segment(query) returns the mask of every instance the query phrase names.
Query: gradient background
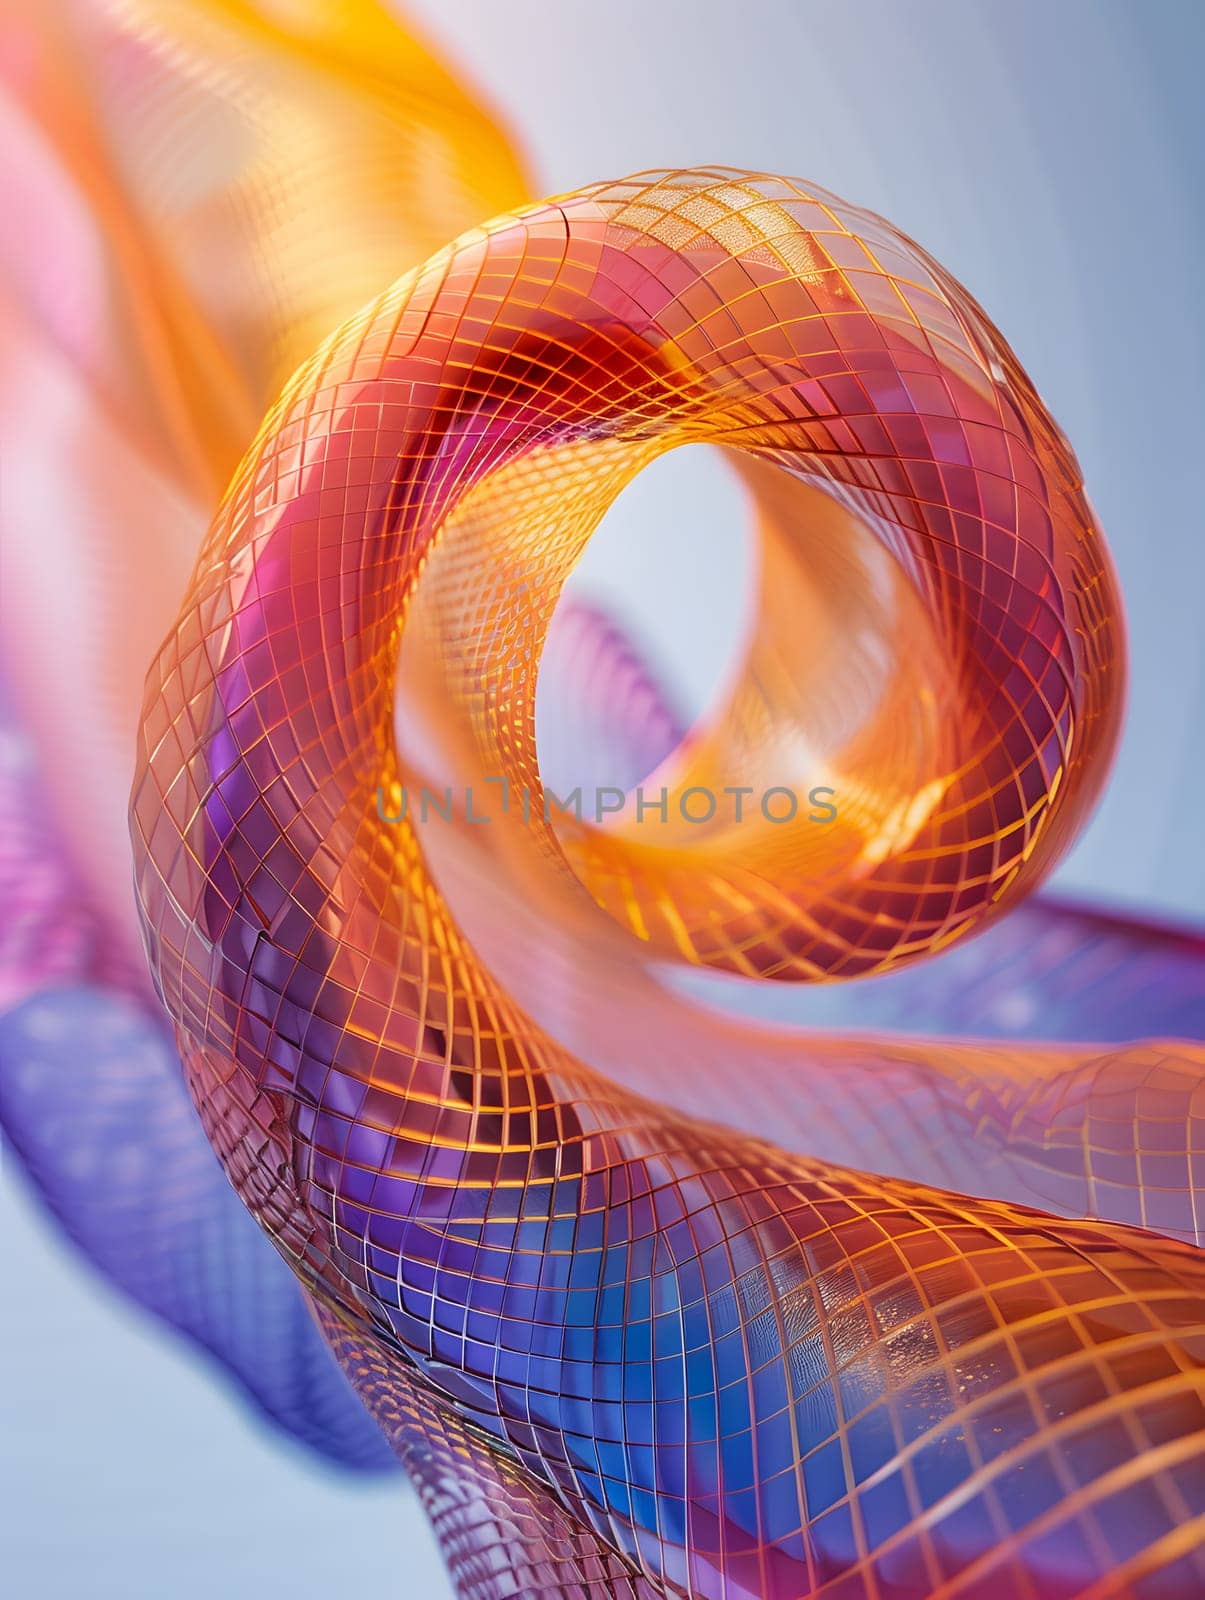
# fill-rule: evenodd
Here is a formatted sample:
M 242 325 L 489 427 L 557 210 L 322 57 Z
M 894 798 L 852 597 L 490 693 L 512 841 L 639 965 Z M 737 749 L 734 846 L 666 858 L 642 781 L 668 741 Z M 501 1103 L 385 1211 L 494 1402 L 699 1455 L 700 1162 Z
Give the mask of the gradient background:
M 804 176 L 891 217 L 963 280 L 1001 326 L 1073 443 L 1117 562 L 1131 629 L 1132 682 L 1126 732 L 1111 786 L 1092 824 L 1056 879 L 1058 886 L 1190 922 L 1205 918 L 1205 627 L 1205 533 L 1199 477 L 1205 452 L 1201 70 L 1205 54 L 1205 8 L 1196 0 L 775 0 L 737 5 L 716 0 L 413 0 L 410 12 L 487 93 L 529 153 L 547 192 L 654 166 L 722 163 Z M 7 1302 L 0 1328 L 0 1583 L 20 1600 L 390 1596 L 438 1600 L 449 1592 L 421 1511 L 397 1483 L 370 1487 L 324 1473 L 258 1427 L 208 1373 L 92 1279 L 28 1207 L 16 1174 L 6 1170 L 0 1196 Z M 623 608 L 691 710 L 713 693 L 738 630 L 753 557 L 741 538 L 739 498 L 720 465 L 698 449 L 670 457 L 630 489 L 609 517 L 574 584 Z

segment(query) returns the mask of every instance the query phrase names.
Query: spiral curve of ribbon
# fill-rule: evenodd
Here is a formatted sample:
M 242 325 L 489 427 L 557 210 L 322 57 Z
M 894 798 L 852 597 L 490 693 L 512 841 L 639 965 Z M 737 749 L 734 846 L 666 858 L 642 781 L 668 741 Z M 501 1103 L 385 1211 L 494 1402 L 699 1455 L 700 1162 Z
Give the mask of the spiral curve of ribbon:
M 1024 1139 L 1036 1089 L 1072 1105 L 1071 1161 L 1030 1152 L 990 1199 L 928 1186 L 946 1158 L 923 1131 L 882 1178 L 859 1169 L 858 1100 L 906 1080 L 932 1099 L 1001 1065 L 989 1049 L 816 1040 L 758 1129 L 674 1105 L 683 1039 L 699 1042 L 699 1072 L 741 1098 L 744 1063 L 721 1024 L 691 1030 L 663 972 L 676 965 L 794 981 L 876 974 L 954 942 L 997 914 L 1052 865 L 1098 790 L 1117 729 L 1123 653 L 1116 585 L 1072 455 L 1002 338 L 959 284 L 890 225 L 806 184 L 730 170 L 650 173 L 516 212 L 463 236 L 344 325 L 291 380 L 234 479 L 148 689 L 132 815 L 138 891 L 151 962 L 206 1130 L 245 1202 L 316 1297 L 326 1333 L 431 1503 L 461 1592 L 733 1596 L 1189 1597 L 1205 1579 L 1205 1264 L 1196 1250 L 1196 1177 L 1186 1170 L 1160 1234 L 1124 1227 L 1144 1178 L 1086 1160 L 1101 1050 L 1039 1053 L 1000 1143 Z M 554 813 L 540 779 L 533 716 L 542 644 L 563 583 L 608 503 L 665 449 L 704 441 L 731 450 L 758 508 L 763 605 L 746 672 L 723 712 L 672 757 L 666 818 L 614 825 Z M 830 791 L 837 817 L 686 815 L 687 790 Z M 1201 1068 L 1190 1050 L 1128 1071 L 1131 1132 L 1155 1093 L 1196 1096 Z M 426 826 L 404 802 L 420 782 L 475 794 L 489 822 Z M 1071 1186 L 1050 1208 L 1118 1220 L 1063 1220 L 1034 1209 L 1030 1170 Z

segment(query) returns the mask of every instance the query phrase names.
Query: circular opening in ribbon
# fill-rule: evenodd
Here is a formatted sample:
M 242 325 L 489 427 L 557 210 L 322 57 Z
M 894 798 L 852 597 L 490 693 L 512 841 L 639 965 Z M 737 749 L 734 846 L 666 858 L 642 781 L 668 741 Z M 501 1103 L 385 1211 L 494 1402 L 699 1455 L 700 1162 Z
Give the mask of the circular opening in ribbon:
M 669 758 L 692 727 L 707 725 L 729 694 L 755 620 L 758 554 L 748 494 L 732 464 L 713 446 L 687 446 L 660 456 L 640 472 L 609 507 L 564 587 L 544 645 L 536 697 L 536 741 L 542 782 L 559 795 L 580 788 L 591 797 L 605 789 L 603 817 L 616 792 L 630 791 Z

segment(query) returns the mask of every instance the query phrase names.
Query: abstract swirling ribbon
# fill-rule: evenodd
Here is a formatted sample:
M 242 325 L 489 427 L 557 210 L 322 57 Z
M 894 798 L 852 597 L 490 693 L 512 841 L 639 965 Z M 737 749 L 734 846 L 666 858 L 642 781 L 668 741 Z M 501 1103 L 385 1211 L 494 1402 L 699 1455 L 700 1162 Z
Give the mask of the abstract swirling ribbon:
M 1052 864 L 1099 787 L 1117 727 L 1122 651 L 1116 587 L 1070 451 L 986 315 L 939 266 L 887 224 L 808 185 L 724 170 L 643 175 L 536 206 L 464 235 L 338 330 L 287 386 L 234 480 L 148 689 L 132 814 L 138 890 L 151 960 L 204 1125 L 244 1200 L 317 1297 L 329 1338 L 436 1510 L 463 1594 L 574 1591 L 719 1597 L 1193 1595 L 1205 1577 L 1205 1263 L 1189 1243 L 1098 1221 L 1072 1220 L 839 1166 L 806 1125 L 807 1079 L 844 1073 L 851 1048 L 817 1037 L 799 1107 L 760 1133 L 691 1115 L 655 1059 L 667 1022 L 640 990 L 620 1013 L 606 971 L 614 950 L 745 975 L 813 980 L 883 971 L 951 942 L 993 917 Z M 689 441 L 732 449 L 757 498 L 764 605 L 748 668 L 725 713 L 681 752 L 674 787 L 829 783 L 841 800 L 838 821 L 605 828 L 545 813 L 533 730 L 537 663 L 562 583 L 612 497 L 655 455 Z M 592 930 L 602 969 L 591 1064 L 564 1044 L 583 1017 L 557 1013 L 544 955 Z M 457 823 L 440 833 L 375 802 L 427 776 L 492 794 L 494 832 Z
M 126 815 L 145 665 L 171 624 L 203 533 L 237 460 L 280 384 L 323 334 L 457 230 L 531 192 L 511 143 L 476 98 L 378 0 L 88 0 L 0 0 L 0 194 L 12 225 L 0 245 L 0 429 L 5 437 L 0 632 L 0 1128 L 39 1199 L 110 1282 L 217 1359 L 264 1415 L 331 1460 L 359 1468 L 392 1468 L 390 1454 L 332 1362 L 296 1284 L 231 1193 L 186 1096 L 175 1050 L 146 977 L 133 901 Z

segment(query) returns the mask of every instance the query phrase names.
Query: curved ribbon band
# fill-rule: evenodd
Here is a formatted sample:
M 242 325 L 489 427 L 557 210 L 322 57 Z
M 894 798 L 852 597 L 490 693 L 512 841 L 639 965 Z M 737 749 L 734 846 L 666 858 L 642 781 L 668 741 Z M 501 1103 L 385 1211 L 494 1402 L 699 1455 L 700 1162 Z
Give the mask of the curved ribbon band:
M 334 1318 L 477 1431 L 647 1585 L 701 1597 L 883 1594 L 1041 1597 L 1189 1591 L 1201 1573 L 1203 1265 L 1186 1245 L 849 1171 L 673 1110 L 577 1060 L 495 977 L 451 910 L 420 823 L 395 802 L 423 761 L 532 798 L 533 895 L 555 880 L 640 939 L 652 957 L 783 979 L 851 976 L 891 967 L 979 927 L 1052 863 L 1097 790 L 1117 726 L 1122 651 L 1116 587 L 1071 454 L 999 335 L 958 284 L 889 225 L 798 182 L 710 171 L 647 175 L 547 203 L 466 235 L 343 327 L 292 380 L 235 479 L 149 689 L 133 815 L 139 892 L 150 952 L 206 1128 L 245 1200 Z M 564 579 L 612 497 L 656 453 L 692 441 L 736 449 L 758 500 L 768 598 L 750 672 L 723 718 L 682 758 L 679 791 L 712 774 L 783 789 L 820 768 L 839 804 L 837 820 L 674 821 L 660 834 L 551 819 L 540 784 L 533 714 L 541 643 Z M 414 755 L 420 714 L 393 727 L 402 630 L 422 642 L 414 697 L 451 727 L 438 758 Z

